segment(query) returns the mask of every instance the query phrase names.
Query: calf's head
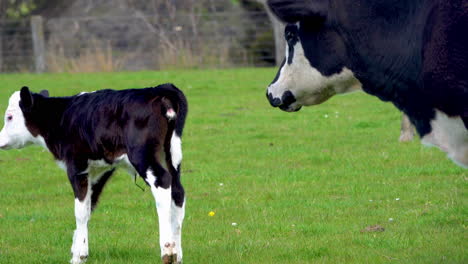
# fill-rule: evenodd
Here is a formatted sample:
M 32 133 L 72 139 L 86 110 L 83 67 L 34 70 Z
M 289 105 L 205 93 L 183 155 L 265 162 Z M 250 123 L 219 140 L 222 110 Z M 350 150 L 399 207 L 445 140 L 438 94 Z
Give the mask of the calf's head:
M 268 1 L 269 5 L 273 13 L 284 21 L 289 22 L 285 28 L 286 56 L 275 78 L 268 87 L 266 95 L 271 105 L 288 112 L 297 111 L 303 106 L 319 104 L 327 100 L 334 95 L 360 89 L 360 84 L 351 71 L 344 66 L 346 51 L 343 42 L 339 36 L 328 24 L 326 20 L 326 6 L 309 6 L 309 1 Z
M 9 104 L 6 110 L 4 120 L 4 126 L 0 133 L 0 148 L 2 149 L 21 148 L 33 143 L 37 143 L 42 140 L 36 135 L 34 135 L 26 125 L 26 119 L 34 110 L 34 101 L 36 96 L 48 96 L 48 92 L 44 90 L 39 94 L 32 94 L 27 87 L 23 87 L 21 91 L 17 91 L 12 94 L 9 100 Z

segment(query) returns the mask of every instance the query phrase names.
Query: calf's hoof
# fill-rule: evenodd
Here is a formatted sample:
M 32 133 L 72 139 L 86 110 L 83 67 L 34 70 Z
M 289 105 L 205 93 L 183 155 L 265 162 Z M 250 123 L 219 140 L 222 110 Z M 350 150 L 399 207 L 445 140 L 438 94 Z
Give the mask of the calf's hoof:
M 87 255 L 85 256 L 73 257 L 70 261 L 71 264 L 81 264 L 86 262 L 88 257 Z
M 163 249 L 161 253 L 162 257 L 162 263 L 165 264 L 181 264 L 182 262 L 182 256 L 178 257 L 178 253 L 180 253 L 177 251 L 175 242 L 169 243 L 165 243 Z
M 164 255 L 162 258 L 162 263 L 165 264 L 181 264 L 181 262 L 179 261 L 177 261 L 177 254 L 172 254 L 174 255 Z

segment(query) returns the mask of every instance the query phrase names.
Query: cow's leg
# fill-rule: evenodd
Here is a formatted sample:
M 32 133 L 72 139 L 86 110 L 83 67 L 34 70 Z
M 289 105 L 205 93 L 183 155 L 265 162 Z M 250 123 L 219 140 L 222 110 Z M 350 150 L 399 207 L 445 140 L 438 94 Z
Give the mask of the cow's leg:
M 182 224 L 184 219 L 185 213 L 185 192 L 180 180 L 180 168 L 182 159 L 182 155 L 181 142 L 180 137 L 174 132 L 171 137 L 170 141 L 167 141 L 165 147 L 166 151 L 163 153 L 165 154 L 166 166 L 170 172 L 172 176 L 172 203 L 171 201 L 172 216 L 171 221 L 174 238 L 176 245 L 177 257 L 176 262 L 181 264 L 183 255 L 182 252 L 181 235 L 182 237 Z
M 145 181 L 147 182 L 150 187 L 156 202 L 156 206 L 159 222 L 159 230 L 161 254 L 163 263 L 177 263 L 177 253 L 176 243 L 172 228 L 172 199 L 171 176 L 168 171 L 164 169 L 161 165 L 157 164 L 153 168 L 149 168 L 146 173 Z
M 76 229 L 73 236 L 73 243 L 71 249 L 72 256 L 71 263 L 76 264 L 85 262 L 88 256 L 88 229 L 87 225 L 91 214 L 91 183 L 88 176 L 88 173 L 84 170 L 78 173 L 72 168 L 68 167 L 68 175 L 74 191 L 75 197 L 75 207 Z
M 182 224 L 184 219 L 185 213 L 185 197 L 184 190 L 180 182 L 179 174 L 175 177 L 173 177 L 172 190 L 172 201 L 171 205 L 172 213 L 172 217 L 171 221 L 172 225 L 172 230 L 174 238 L 176 244 L 177 258 L 177 263 L 181 263 L 183 255 L 182 252 L 181 238 L 182 234 Z
M 399 140 L 401 142 L 407 142 L 413 140 L 414 135 L 414 131 L 415 131 L 414 127 L 407 116 L 404 114 L 402 115 L 401 128 L 401 132 Z

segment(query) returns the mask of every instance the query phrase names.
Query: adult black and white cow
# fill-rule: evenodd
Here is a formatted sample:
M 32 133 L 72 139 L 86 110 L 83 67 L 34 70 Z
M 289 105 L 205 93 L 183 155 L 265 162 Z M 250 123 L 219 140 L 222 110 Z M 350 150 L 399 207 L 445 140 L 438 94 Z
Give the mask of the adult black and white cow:
M 452 160 L 464 167 L 468 167 L 468 51 L 468 38 L 466 32 L 468 25 L 468 3 L 463 0 L 454 0 L 450 1 L 438 0 L 431 1 L 419 0 L 407 1 L 401 0 L 268 0 L 268 6 L 279 19 L 288 23 L 285 36 L 288 41 L 287 59 L 281 69 L 280 75 L 290 79 L 289 86 L 270 86 L 267 91 L 267 97 L 272 104 L 286 111 L 298 111 L 302 105 L 307 105 L 311 97 L 310 90 L 320 100 L 331 95 L 321 93 L 323 86 L 333 87 L 332 92 L 360 81 L 363 91 L 378 97 L 382 100 L 391 102 L 408 116 L 425 144 L 434 145 L 445 151 Z M 317 87 L 309 90 L 309 94 L 300 86 Z
M 268 87 L 266 96 L 273 107 L 278 107 L 285 111 L 290 111 L 287 97 L 292 95 L 294 96 L 289 98 L 295 100 L 295 104 L 300 106 L 293 111 L 298 111 L 303 106 L 310 106 L 320 104 L 326 101 L 335 95 L 349 93 L 362 90 L 362 86 L 356 78 L 352 78 L 340 80 L 336 79 L 332 81 L 325 78 L 313 79 L 317 71 L 311 67 L 305 67 L 301 68 L 301 63 L 292 63 L 295 53 L 301 53 L 296 58 L 300 57 L 304 58 L 302 50 L 294 50 L 297 41 L 290 41 L 292 36 L 297 33 L 297 29 L 295 25 L 290 25 L 285 27 L 286 57 L 280 67 L 273 81 Z M 401 122 L 401 129 L 399 141 L 404 142 L 413 140 L 414 134 L 414 128 L 407 116 L 403 114 Z M 301 72 L 300 76 L 304 78 L 296 78 L 298 72 Z M 291 63 L 286 63 L 286 61 L 291 61 Z M 305 72 L 309 69 L 309 73 Z
M 82 263 L 88 258 L 88 229 L 87 225 L 93 210 L 105 185 L 117 167 L 125 167 L 133 176 L 140 175 L 149 186 L 155 199 L 159 221 L 161 257 L 164 263 L 180 263 L 182 259 L 181 231 L 185 210 L 185 195 L 180 180 L 180 166 L 182 158 L 181 138 L 187 113 L 187 102 L 183 92 L 171 84 L 165 84 L 153 88 L 120 90 L 122 91 L 104 90 L 67 97 L 49 97 L 47 91 L 33 93 L 25 86 L 10 97 L 4 120 L 5 124 L 0 133 L 0 149 L 20 148 L 32 144 L 41 145 L 50 151 L 58 163 L 67 173 L 75 195 L 75 206 L 76 228 L 73 238 L 71 263 Z

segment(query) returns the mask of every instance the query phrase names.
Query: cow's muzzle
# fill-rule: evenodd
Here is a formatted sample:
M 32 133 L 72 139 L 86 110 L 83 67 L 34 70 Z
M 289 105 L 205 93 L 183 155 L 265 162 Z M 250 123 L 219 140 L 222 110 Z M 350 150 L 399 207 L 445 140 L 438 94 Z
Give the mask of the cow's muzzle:
M 273 97 L 273 95 L 267 91 L 266 95 L 268 100 L 273 107 L 279 107 L 281 110 L 289 112 L 295 112 L 300 110 L 301 106 L 297 107 L 293 107 L 293 103 L 296 102 L 296 98 L 294 96 L 291 91 L 285 91 L 281 97 L 282 98 Z
M 279 98 L 274 98 L 271 93 L 268 93 L 268 90 L 266 95 L 269 102 L 273 107 L 277 107 L 281 105 L 281 99 Z

